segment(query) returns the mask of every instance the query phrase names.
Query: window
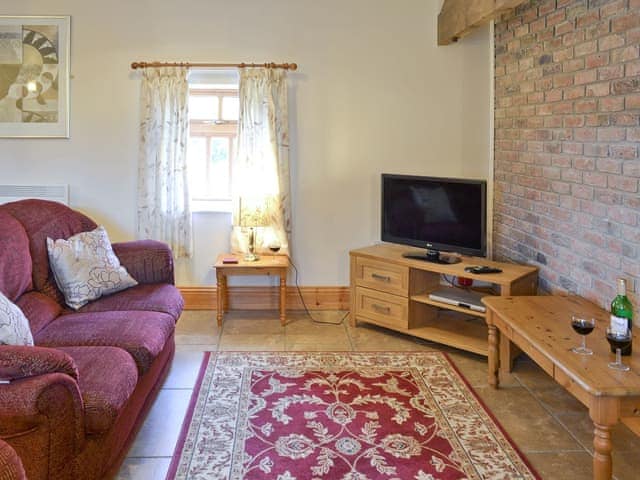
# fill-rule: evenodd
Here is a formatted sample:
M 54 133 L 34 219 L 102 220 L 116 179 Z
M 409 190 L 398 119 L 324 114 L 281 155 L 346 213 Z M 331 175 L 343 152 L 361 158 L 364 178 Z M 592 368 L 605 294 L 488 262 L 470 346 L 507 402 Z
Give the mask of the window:
M 190 130 L 187 156 L 191 197 L 194 210 L 223 211 L 231 211 L 231 158 L 235 154 L 239 106 L 237 86 L 192 84 L 189 93 L 189 102 Z

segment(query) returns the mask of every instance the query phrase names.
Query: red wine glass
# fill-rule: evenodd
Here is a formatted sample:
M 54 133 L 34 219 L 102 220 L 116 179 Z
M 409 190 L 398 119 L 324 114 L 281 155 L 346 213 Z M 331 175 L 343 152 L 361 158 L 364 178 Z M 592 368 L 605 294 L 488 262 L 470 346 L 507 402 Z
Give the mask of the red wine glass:
M 279 243 L 273 242 L 268 245 L 268 247 L 272 253 L 277 253 L 281 249 L 281 245 Z
M 593 318 L 589 319 L 581 318 L 576 316 L 572 316 L 571 324 L 574 331 L 581 335 L 582 342 L 581 346 L 570 349 L 575 353 L 583 355 L 592 355 L 593 351 L 586 347 L 586 335 L 590 334 L 595 327 L 595 321 Z
M 621 354 L 622 349 L 626 348 L 632 341 L 632 334 L 630 330 L 626 329 L 623 331 L 616 330 L 608 327 L 606 333 L 607 340 L 616 353 L 616 361 L 608 364 L 609 368 L 621 371 L 629 371 L 631 367 L 622 363 Z

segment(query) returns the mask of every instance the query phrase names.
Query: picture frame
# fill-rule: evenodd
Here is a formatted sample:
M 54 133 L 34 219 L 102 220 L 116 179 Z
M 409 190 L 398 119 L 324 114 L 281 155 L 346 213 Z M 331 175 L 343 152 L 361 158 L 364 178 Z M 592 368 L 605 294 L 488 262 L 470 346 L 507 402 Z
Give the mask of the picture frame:
M 69 125 L 70 35 L 70 16 L 14 16 L 0 15 L 0 138 L 69 138 L 70 132 Z

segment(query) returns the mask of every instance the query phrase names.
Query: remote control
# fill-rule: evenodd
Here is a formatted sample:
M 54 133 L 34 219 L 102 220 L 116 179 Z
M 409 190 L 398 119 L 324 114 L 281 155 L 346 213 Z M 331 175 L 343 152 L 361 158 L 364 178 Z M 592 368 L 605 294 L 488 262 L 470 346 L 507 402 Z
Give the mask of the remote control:
M 501 273 L 502 271 L 501 269 L 493 267 L 487 266 L 468 266 L 470 267 L 465 267 L 465 271 L 470 273 L 479 274 Z

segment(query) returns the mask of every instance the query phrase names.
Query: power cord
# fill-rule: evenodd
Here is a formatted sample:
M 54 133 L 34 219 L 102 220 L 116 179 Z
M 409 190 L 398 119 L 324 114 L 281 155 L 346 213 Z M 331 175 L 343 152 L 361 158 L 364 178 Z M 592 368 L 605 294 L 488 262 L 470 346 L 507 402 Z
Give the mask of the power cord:
M 307 316 L 315 323 L 323 325 L 341 325 L 350 313 L 348 310 L 343 317 L 337 322 L 332 322 L 320 320 L 314 318 L 307 306 L 302 294 L 298 281 L 298 270 L 296 266 L 293 262 L 291 258 L 287 255 L 288 260 L 294 270 L 295 274 L 295 285 L 300 299 L 302 303 Z

